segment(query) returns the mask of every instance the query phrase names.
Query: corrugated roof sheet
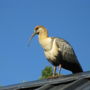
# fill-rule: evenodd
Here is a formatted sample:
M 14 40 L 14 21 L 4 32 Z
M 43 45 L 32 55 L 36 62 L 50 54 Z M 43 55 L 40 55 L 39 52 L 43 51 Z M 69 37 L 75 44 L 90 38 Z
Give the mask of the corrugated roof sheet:
M 43 80 L 39 80 L 28 82 L 22 83 L 20 84 L 7 86 L 0 88 L 0 90 L 90 90 L 90 71 L 86 72 L 80 73 L 69 75 L 65 75 L 58 77 L 60 78 L 47 79 Z

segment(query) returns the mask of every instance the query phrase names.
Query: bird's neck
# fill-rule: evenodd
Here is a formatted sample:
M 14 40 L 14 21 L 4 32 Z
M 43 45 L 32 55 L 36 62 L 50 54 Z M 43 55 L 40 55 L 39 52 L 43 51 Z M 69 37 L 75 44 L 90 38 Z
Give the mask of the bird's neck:
M 48 38 L 48 32 L 46 31 L 42 32 L 40 32 L 39 35 L 39 40 L 41 41 Z
M 48 50 L 51 48 L 51 38 L 47 36 L 49 35 L 45 34 L 43 34 L 43 33 L 39 35 L 39 42 L 43 48 L 43 49 Z

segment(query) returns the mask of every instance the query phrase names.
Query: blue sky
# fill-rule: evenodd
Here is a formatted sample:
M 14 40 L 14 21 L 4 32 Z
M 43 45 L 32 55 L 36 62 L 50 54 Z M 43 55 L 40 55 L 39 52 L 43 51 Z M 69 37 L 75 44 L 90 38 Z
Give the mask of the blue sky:
M 44 56 L 43 50 L 39 44 L 38 42 L 37 35 L 32 41 L 31 47 L 27 47 L 28 41 L 29 36 L 33 33 L 33 30 L 36 25 L 43 25 L 48 29 L 49 33 L 50 36 L 54 36 L 61 37 L 70 42 L 70 43 L 73 47 L 80 62 L 84 70 L 85 71 L 86 71 L 90 70 L 90 0 L 0 0 L 0 73 L 0 85 L 8 85 L 13 84 L 20 83 L 23 81 L 31 81 L 36 80 L 40 77 L 41 73 L 41 70 L 46 66 L 52 65 L 48 63 L 48 62 Z M 66 74 L 72 74 L 69 71 L 62 69 L 61 73 Z

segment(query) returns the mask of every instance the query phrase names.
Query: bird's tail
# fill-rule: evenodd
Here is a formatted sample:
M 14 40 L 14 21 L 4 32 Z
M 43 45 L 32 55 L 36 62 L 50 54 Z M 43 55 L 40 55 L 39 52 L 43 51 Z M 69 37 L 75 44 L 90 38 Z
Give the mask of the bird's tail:
M 83 72 L 83 70 L 81 66 L 79 65 L 77 66 L 75 66 L 77 67 L 73 69 L 75 70 L 72 70 L 72 72 L 73 74 Z

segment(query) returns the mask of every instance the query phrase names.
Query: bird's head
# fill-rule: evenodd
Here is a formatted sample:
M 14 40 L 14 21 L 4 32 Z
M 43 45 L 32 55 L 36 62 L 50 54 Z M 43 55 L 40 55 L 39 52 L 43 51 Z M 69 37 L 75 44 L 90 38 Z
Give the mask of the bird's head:
M 39 25 L 34 28 L 34 32 L 31 37 L 30 40 L 32 40 L 32 38 L 36 35 L 42 36 L 43 37 L 48 36 L 48 34 L 47 29 L 43 26 Z

